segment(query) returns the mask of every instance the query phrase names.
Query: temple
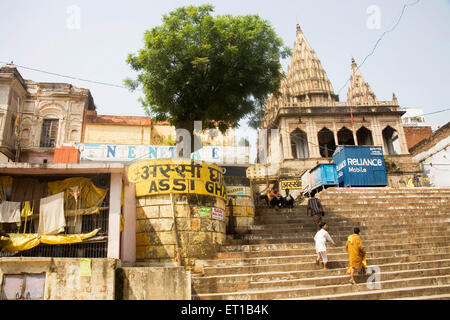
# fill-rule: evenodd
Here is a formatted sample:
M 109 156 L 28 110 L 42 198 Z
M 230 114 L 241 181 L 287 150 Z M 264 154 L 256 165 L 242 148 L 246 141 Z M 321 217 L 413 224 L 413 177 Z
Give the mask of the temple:
M 408 166 L 408 174 L 418 170 L 410 158 L 401 118 L 405 112 L 400 107 L 394 93 L 391 101 L 379 101 L 363 77 L 354 59 L 352 59 L 350 83 L 347 95 L 347 101 L 340 101 L 320 61 L 306 39 L 299 25 L 297 25 L 297 33 L 289 66 L 278 95 L 271 95 L 266 102 L 266 111 L 261 128 L 267 129 L 267 138 L 260 135 L 257 148 L 267 150 L 267 158 L 258 158 L 259 164 L 249 169 L 248 173 L 250 177 L 257 180 L 285 176 L 297 176 L 320 163 L 330 163 L 337 145 L 368 145 L 383 146 L 384 154 L 398 163 L 397 168 Z M 399 183 L 398 179 L 392 183 Z

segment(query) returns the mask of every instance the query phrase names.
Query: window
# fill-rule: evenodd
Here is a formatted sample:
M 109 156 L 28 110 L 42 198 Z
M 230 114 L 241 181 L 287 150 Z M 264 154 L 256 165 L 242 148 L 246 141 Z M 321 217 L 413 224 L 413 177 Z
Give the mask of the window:
M 40 147 L 56 147 L 58 129 L 59 121 L 58 119 L 45 119 L 44 118 L 42 127 L 40 143 Z
M 5 274 L 3 278 L 2 295 L 2 300 L 43 300 L 44 296 L 45 277 L 45 273 L 40 274 Z

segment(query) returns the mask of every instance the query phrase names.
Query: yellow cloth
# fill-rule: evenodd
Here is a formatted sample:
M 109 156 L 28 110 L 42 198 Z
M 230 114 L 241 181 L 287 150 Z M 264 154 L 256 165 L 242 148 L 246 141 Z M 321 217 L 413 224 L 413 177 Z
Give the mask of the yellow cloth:
M 120 232 L 123 232 L 125 223 L 125 220 L 122 214 L 121 213 L 120 219 L 121 217 L 120 226 Z
M 25 203 L 24 201 L 24 207 L 22 208 L 21 215 L 22 218 L 27 218 L 32 216 L 33 214 L 33 210 L 30 206 L 30 201 L 26 201 Z
M 75 210 L 84 209 L 101 206 L 101 205 L 107 194 L 107 190 L 95 186 L 91 179 L 82 177 L 75 178 L 71 178 L 60 181 L 48 182 L 48 190 L 50 194 L 57 194 L 65 191 L 65 196 L 64 198 L 66 210 Z M 77 193 L 74 194 L 75 187 L 78 187 Z
M 359 235 L 355 234 L 349 236 L 346 243 L 346 246 L 348 250 L 349 260 L 348 272 L 350 273 L 352 267 L 353 268 L 358 269 L 362 268 L 366 268 L 367 264 L 366 259 L 366 253 L 363 247 L 361 239 Z
M 1 237 L 2 242 L 6 242 L 6 245 L 3 247 L 2 252 L 13 252 L 29 250 L 37 246 L 41 243 L 52 245 L 68 244 L 79 243 L 86 239 L 88 239 L 95 236 L 101 229 L 97 229 L 88 234 L 66 235 L 43 235 L 39 236 L 38 234 L 8 234 L 9 238 L 5 237 Z

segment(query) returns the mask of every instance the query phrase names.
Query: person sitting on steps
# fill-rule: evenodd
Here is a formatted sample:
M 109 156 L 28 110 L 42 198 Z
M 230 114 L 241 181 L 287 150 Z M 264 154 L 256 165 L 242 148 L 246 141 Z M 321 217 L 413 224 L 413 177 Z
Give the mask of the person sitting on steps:
M 270 194 L 271 201 L 270 202 L 270 206 L 278 209 L 283 207 L 284 201 L 284 199 L 279 191 L 275 188 L 274 188 Z

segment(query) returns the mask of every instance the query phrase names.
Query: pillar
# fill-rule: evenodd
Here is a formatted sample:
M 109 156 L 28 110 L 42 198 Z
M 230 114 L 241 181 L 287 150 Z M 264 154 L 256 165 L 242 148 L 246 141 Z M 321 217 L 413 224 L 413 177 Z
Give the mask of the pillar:
M 120 234 L 121 210 L 121 203 L 122 181 L 122 173 L 111 173 L 110 186 L 109 216 L 108 239 L 108 245 L 107 258 L 120 259 L 120 242 L 121 238 Z
M 120 256 L 123 263 L 130 263 L 134 264 L 136 261 L 136 188 L 135 184 L 130 184 L 125 186 L 125 190 L 123 210 L 123 214 L 125 222 L 123 231 L 121 237 L 121 252 Z

